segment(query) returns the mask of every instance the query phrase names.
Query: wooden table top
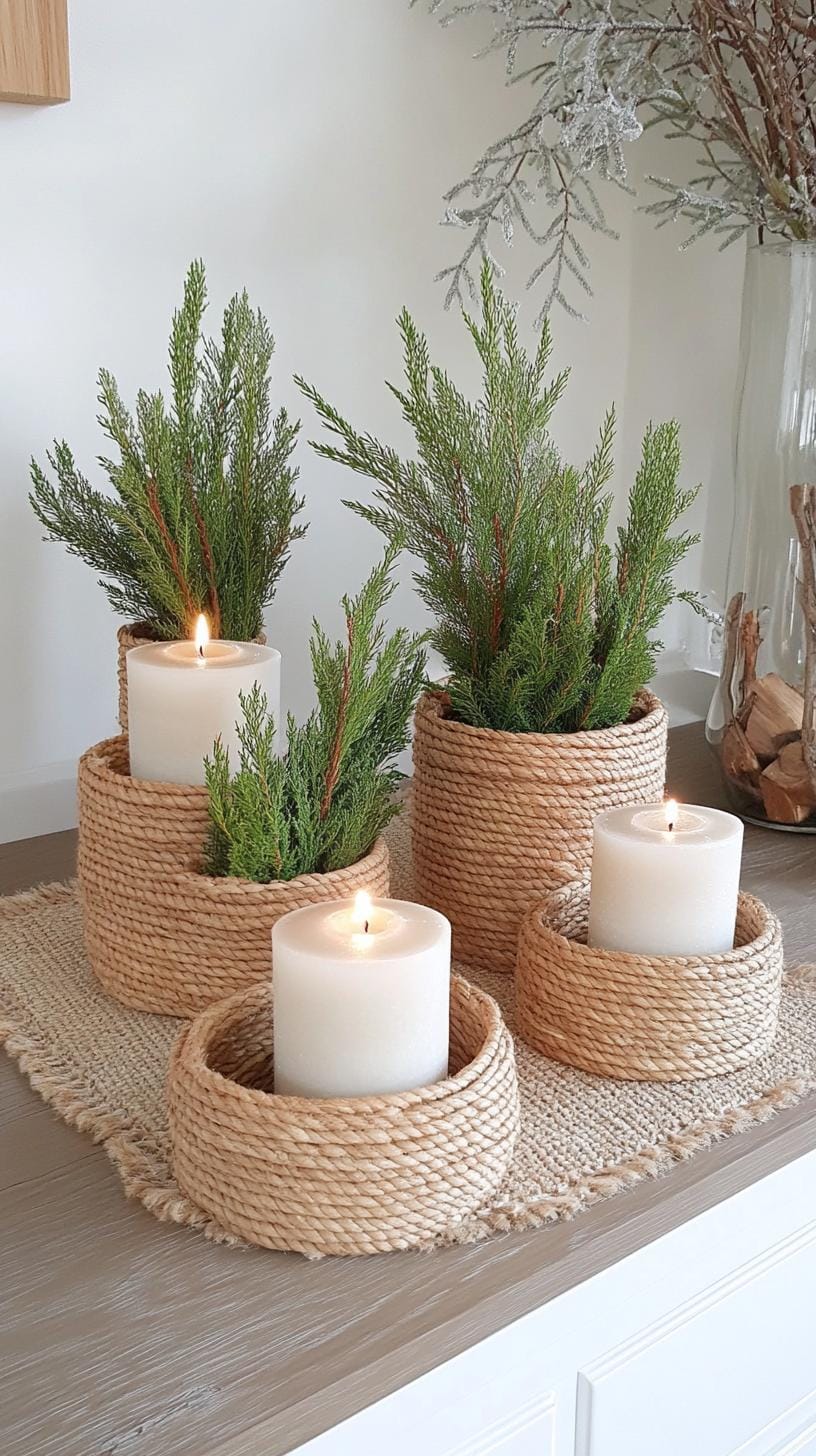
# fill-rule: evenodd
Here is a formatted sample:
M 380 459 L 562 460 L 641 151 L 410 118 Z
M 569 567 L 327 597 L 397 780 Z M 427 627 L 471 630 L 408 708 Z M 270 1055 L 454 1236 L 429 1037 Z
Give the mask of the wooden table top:
M 571 1222 L 434 1253 L 309 1262 L 298 1256 L 212 1246 L 190 1231 L 158 1223 L 139 1205 L 125 1201 L 116 1175 L 101 1150 L 57 1120 L 8 1058 L 0 1059 L 0 1229 L 3 1351 L 0 1414 L 3 1456 L 249 1456 L 279 1456 L 816 1146 L 816 1098 L 812 1097 L 765 1124 L 698 1155 L 669 1175 L 597 1205 Z M 766 899 L 783 920 L 789 964 L 816 958 L 816 916 L 812 907 L 816 838 L 747 828 L 743 884 Z M 75 835 L 68 833 L 0 846 L 0 893 L 71 874 Z M 686 802 L 721 803 L 716 777 L 696 723 L 672 733 L 669 788 Z

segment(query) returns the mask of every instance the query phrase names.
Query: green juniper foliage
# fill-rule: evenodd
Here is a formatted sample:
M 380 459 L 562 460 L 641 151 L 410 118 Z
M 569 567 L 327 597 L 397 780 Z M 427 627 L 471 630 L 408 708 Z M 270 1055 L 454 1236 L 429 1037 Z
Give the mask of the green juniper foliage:
M 407 382 L 403 391 L 390 386 L 416 436 L 417 458 L 406 461 L 368 434 L 360 434 L 303 379 L 296 380 L 340 445 L 316 443 L 317 452 L 377 481 L 373 504 L 346 503 L 394 542 L 401 538 L 421 563 L 414 580 L 436 623 L 429 639 L 448 665 L 451 714 L 470 725 L 511 731 L 563 732 L 612 726 L 628 719 L 636 694 L 652 674 L 659 644 L 652 636 L 667 606 L 677 597 L 692 601 L 690 594 L 673 590 L 673 571 L 697 538 L 671 529 L 697 493 L 677 488 L 680 462 L 677 425 L 669 423 L 649 428 L 643 442 L 641 464 L 630 492 L 628 517 L 612 550 L 606 539 L 612 497 L 604 491 L 613 469 L 614 414 L 607 414 L 592 458 L 580 471 L 562 462 L 547 431 L 552 411 L 567 381 L 565 372 L 544 383 L 551 349 L 549 327 L 545 320 L 534 357 L 529 357 L 518 341 L 514 310 L 494 288 L 488 264 L 481 275 L 482 320 L 463 315 L 483 365 L 484 393 L 475 405 L 465 398 L 445 372 L 430 363 L 427 342 L 405 310 L 399 318 Z
M 225 310 L 220 341 L 202 336 L 206 291 L 204 264 L 197 260 L 188 269 L 181 308 L 174 315 L 168 351 L 172 400 L 140 390 L 134 416 L 124 407 L 114 377 L 104 368 L 98 376 L 101 427 L 116 447 L 117 459 L 99 459 L 113 487 L 112 496 L 95 489 L 79 471 L 66 441 L 56 442 L 48 460 L 57 484 L 32 460 L 32 505 L 49 538 L 60 540 L 95 569 L 114 609 L 127 617 L 147 622 L 158 638 L 187 637 L 199 612 L 207 613 L 212 636 L 249 641 L 261 630 L 264 605 L 271 600 L 292 541 L 305 533 L 294 519 L 304 503 L 294 492 L 298 471 L 289 463 L 299 428 L 282 409 L 271 417 L 268 374 L 274 343 L 264 316 L 251 308 L 246 292 L 233 297 Z
M 391 570 L 396 550 L 390 548 L 355 599 L 343 598 L 347 640 L 332 643 L 316 621 L 313 625 L 311 656 L 318 706 L 302 726 L 288 719 L 288 749 L 284 758 L 274 757 L 274 726 L 259 688 L 242 697 L 241 763 L 233 777 L 227 752 L 219 740 L 205 765 L 211 824 L 204 865 L 205 874 L 236 876 L 264 883 L 349 866 L 364 856 L 395 813 L 394 790 L 402 776 L 393 766 L 394 757 L 408 744 L 409 719 L 426 670 L 422 639 L 400 628 L 386 640 L 379 616 L 393 589 Z

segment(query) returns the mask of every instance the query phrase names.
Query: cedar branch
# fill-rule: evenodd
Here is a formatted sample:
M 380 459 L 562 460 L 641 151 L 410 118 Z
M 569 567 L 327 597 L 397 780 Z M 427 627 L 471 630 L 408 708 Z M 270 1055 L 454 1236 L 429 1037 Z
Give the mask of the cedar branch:
M 326 774 L 324 795 L 321 801 L 319 815 L 321 822 L 325 822 L 329 812 L 338 779 L 350 694 L 350 678 L 351 660 L 354 637 L 354 620 L 349 615 L 346 620 L 347 628 L 347 645 L 343 668 L 341 692 L 338 707 L 337 720 L 333 742 Z
M 150 512 L 155 521 L 174 577 L 178 585 L 185 608 L 188 630 L 192 631 L 197 612 L 197 608 L 179 560 L 178 549 L 164 517 L 159 499 L 156 480 L 152 477 L 147 484 L 147 499 Z
M 216 580 L 215 564 L 211 545 L 204 519 L 194 492 L 191 488 L 191 508 L 195 522 L 208 584 L 208 600 L 210 611 L 210 630 L 213 637 L 218 638 L 222 637 L 222 618 Z

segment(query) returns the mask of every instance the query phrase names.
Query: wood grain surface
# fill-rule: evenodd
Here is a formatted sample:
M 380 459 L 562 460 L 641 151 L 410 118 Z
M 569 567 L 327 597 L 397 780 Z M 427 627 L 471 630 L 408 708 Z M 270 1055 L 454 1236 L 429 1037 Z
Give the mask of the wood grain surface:
M 68 100 L 70 96 L 69 53 L 67 0 L 0 0 L 0 100 L 37 104 L 49 104 Z
M 7 1058 L 0 1058 L 0 1207 L 3 1371 L 0 1405 L 3 1456 L 259 1456 L 278 1456 L 816 1146 L 816 1099 L 811 1098 L 766 1124 L 699 1155 L 670 1175 L 600 1204 L 573 1221 L 460 1249 L 310 1263 L 296 1256 L 210 1246 L 192 1232 L 156 1223 L 142 1207 L 126 1202 L 113 1169 L 87 1139 L 58 1122 Z M 743 885 L 766 899 L 783 918 L 789 963 L 816 958 L 816 914 L 812 906 L 816 839 L 748 828 Z M 6 892 L 72 872 L 73 835 L 65 833 L 0 848 L 0 890 Z M 673 733 L 668 787 L 680 800 L 719 803 L 719 787 L 697 724 Z

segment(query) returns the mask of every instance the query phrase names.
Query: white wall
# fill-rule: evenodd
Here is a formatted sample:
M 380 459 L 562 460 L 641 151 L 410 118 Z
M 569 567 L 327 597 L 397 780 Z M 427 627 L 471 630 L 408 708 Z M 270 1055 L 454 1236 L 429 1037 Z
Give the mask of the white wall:
M 442 193 L 526 100 L 502 88 L 502 58 L 472 61 L 478 26 L 443 28 L 405 0 L 311 0 L 297 4 L 255 0 L 74 0 L 71 6 L 72 102 L 53 109 L 0 105 L 3 227 L 0 231 L 0 606 L 3 652 L 0 734 L 0 839 L 56 826 L 71 813 L 68 777 L 77 754 L 114 729 L 114 620 L 90 571 L 55 544 L 44 544 L 27 501 L 29 456 L 64 434 L 91 475 L 102 442 L 96 422 L 95 377 L 100 363 L 113 368 L 125 395 L 163 383 L 166 331 L 188 260 L 202 254 L 209 268 L 212 326 L 229 294 L 243 284 L 268 315 L 277 339 L 276 396 L 300 412 L 292 372 L 305 373 L 357 421 L 406 444 L 383 378 L 400 372 L 394 316 L 404 301 L 428 330 L 436 351 L 466 380 L 476 380 L 460 323 L 443 310 L 433 272 L 452 257 L 460 239 L 437 226 Z M 717 475 L 700 510 L 711 546 L 694 568 L 709 582 L 721 568 L 725 518 L 719 476 L 726 476 L 739 260 L 720 260 L 711 247 L 676 258 L 677 236 L 659 235 L 619 197 L 611 210 L 623 241 L 594 240 L 592 326 L 556 320 L 558 360 L 574 364 L 573 383 L 559 411 L 558 437 L 575 456 L 585 456 L 606 403 L 615 397 L 625 419 L 620 458 L 630 464 L 646 418 L 677 412 L 684 426 L 690 477 Z M 297 714 L 310 702 L 306 646 L 311 615 L 336 625 L 338 596 L 356 587 L 380 549 L 378 536 L 343 510 L 341 496 L 365 490 L 365 483 L 314 457 L 304 442 L 316 427 L 308 412 L 299 456 L 311 530 L 297 549 L 268 618 L 269 635 L 284 653 L 284 698 Z M 406 586 L 394 607 L 395 618 L 419 623 L 420 608 Z M 522 291 L 524 253 L 513 257 L 507 287 Z M 49 782 L 62 779 L 62 797 L 43 807 Z
M 721 601 L 725 588 L 725 572 L 733 509 L 732 406 L 736 375 L 744 248 L 740 242 L 722 253 L 715 239 L 705 239 L 684 250 L 680 246 L 692 230 L 687 223 L 656 229 L 652 219 L 640 212 L 633 217 L 630 245 L 630 344 L 626 378 L 626 449 L 636 449 L 636 437 L 648 419 L 677 418 L 681 425 L 685 485 L 703 484 L 689 524 L 704 537 L 690 562 L 691 585 Z M 658 195 L 644 180 L 650 175 L 665 175 L 681 166 L 677 145 L 648 134 L 631 151 L 634 181 L 643 202 Z M 664 634 L 671 647 L 685 641 L 693 650 L 706 630 L 686 607 L 674 608 Z M 690 153 L 686 177 L 694 173 L 694 152 Z

